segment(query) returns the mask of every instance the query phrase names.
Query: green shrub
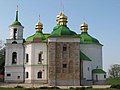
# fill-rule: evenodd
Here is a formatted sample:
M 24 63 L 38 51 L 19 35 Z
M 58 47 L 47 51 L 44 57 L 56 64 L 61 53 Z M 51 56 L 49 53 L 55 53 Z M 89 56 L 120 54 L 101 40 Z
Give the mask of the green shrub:
M 74 87 L 70 87 L 69 89 L 74 89 Z
M 39 89 L 48 89 L 50 88 L 45 86 L 43 87 L 39 87 Z
M 111 85 L 110 89 L 111 88 L 113 88 L 120 89 L 120 84 L 116 85 Z
M 85 87 L 78 87 L 73 90 L 85 90 Z
M 59 89 L 61 88 L 57 87 L 53 86 L 55 87 L 47 87 L 50 89 Z
M 22 86 L 15 86 L 17 87 L 13 87 L 16 88 L 25 88 Z

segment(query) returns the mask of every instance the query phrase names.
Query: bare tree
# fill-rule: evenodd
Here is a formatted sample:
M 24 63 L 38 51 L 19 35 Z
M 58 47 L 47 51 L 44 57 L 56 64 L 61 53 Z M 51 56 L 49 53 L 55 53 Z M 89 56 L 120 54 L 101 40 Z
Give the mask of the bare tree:
M 114 78 L 119 77 L 120 77 L 120 65 L 118 64 L 115 64 L 111 65 L 109 70 L 108 71 L 109 76 Z

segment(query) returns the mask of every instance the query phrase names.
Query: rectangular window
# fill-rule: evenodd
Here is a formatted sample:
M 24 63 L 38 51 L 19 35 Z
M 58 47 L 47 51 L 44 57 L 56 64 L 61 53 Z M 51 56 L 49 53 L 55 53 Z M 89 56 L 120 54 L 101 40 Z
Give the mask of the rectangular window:
M 17 29 L 15 28 L 14 30 L 13 39 L 17 39 Z
M 67 64 L 63 64 L 63 68 L 67 68 Z
M 104 75 L 104 78 L 106 78 L 106 75 Z
M 11 75 L 12 74 L 7 74 L 7 77 L 10 77 Z
M 41 71 L 39 72 L 38 73 L 37 77 L 40 78 L 42 78 L 42 72 Z
M 17 64 L 17 54 L 18 53 L 14 52 L 12 54 L 12 64 Z
M 42 61 L 42 56 L 43 52 L 40 52 L 38 55 L 38 62 L 41 63 Z
M 26 63 L 28 63 L 29 59 L 29 54 L 26 54 Z
M 30 73 L 26 72 L 26 78 L 29 78 L 29 74 Z
M 67 51 L 67 47 L 65 45 L 63 48 L 63 51 Z

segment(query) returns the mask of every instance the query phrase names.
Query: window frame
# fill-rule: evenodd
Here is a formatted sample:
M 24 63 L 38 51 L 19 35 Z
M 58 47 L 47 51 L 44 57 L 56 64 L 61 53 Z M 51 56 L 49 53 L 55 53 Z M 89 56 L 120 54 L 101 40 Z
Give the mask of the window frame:
M 17 64 L 17 52 L 13 52 L 12 55 L 12 64 Z
M 37 74 L 37 78 L 41 79 L 42 77 L 42 71 L 39 71 Z

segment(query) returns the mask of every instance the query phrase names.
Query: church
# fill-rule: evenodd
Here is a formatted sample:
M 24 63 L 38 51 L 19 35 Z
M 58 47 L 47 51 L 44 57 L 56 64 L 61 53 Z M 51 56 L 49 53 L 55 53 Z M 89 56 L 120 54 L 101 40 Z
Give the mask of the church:
M 16 18 L 14 22 L 9 26 L 9 39 L 6 39 L 5 47 L 6 49 L 5 71 L 5 76 L 4 81 L 8 83 L 32 83 L 47 84 L 51 86 L 75 86 L 86 85 L 101 84 L 105 84 L 106 80 L 106 73 L 103 69 L 102 58 L 102 47 L 103 45 L 95 38 L 91 36 L 88 32 L 88 25 L 85 21 L 80 25 L 81 33 L 78 34 L 67 26 L 67 21 L 68 23 L 67 16 L 62 11 L 57 15 L 56 20 L 57 24 L 49 34 L 44 33 L 43 25 L 39 19 L 35 27 L 35 33 L 24 40 L 23 36 L 24 26 L 19 22 L 18 15 L 18 9 L 16 12 Z

